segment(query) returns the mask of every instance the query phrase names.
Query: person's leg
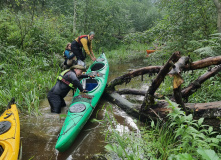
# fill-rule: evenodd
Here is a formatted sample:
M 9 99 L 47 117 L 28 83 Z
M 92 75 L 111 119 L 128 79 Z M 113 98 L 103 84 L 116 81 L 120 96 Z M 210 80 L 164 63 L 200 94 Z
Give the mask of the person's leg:
M 82 47 L 80 47 L 76 41 L 73 41 L 71 45 L 71 50 L 74 54 L 76 56 L 77 60 L 81 60 L 84 61 L 85 59 L 85 57 L 82 52 Z
M 62 98 L 58 95 L 54 94 L 51 92 L 49 92 L 47 97 L 51 108 L 51 112 L 54 113 L 61 113 L 61 109 L 62 105 L 64 105 L 62 101 L 61 100 Z
M 61 103 L 61 107 L 65 107 L 66 105 L 66 104 L 63 98 L 61 97 L 60 96 Z

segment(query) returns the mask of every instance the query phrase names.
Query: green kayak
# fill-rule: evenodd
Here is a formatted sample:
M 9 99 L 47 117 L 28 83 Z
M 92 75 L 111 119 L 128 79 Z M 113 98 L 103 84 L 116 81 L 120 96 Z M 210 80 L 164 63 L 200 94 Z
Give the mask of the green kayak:
M 80 91 L 77 89 L 72 100 L 72 102 L 68 110 L 67 116 L 64 122 L 63 126 L 59 135 L 58 134 L 58 139 L 55 147 L 58 151 L 63 152 L 69 148 L 74 141 L 81 130 L 90 117 L 99 100 L 103 93 L 106 86 L 109 72 L 109 66 L 108 62 L 104 53 L 102 53 L 100 57 L 89 67 L 86 73 L 86 74 L 91 75 L 95 75 L 95 78 L 86 78 L 81 80 L 83 87 L 84 88 L 89 91 L 88 93 L 84 94 L 80 94 Z

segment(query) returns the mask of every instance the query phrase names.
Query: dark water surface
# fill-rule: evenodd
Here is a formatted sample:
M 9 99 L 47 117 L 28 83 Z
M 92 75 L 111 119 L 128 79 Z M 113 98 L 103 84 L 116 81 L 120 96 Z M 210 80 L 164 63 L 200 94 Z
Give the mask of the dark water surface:
M 67 151 L 60 153 L 55 149 L 55 145 L 57 140 L 57 136 L 60 132 L 61 129 L 64 122 L 64 118 L 60 118 L 59 114 L 50 114 L 50 107 L 47 98 L 40 103 L 42 116 L 35 117 L 20 115 L 21 127 L 21 131 L 22 151 L 23 149 L 22 158 L 23 160 L 27 160 L 31 159 L 38 160 L 79 160 L 90 159 L 95 154 L 101 153 L 105 153 L 104 146 L 106 145 L 104 136 L 100 133 L 102 130 L 98 123 L 92 123 L 90 120 L 95 118 L 100 120 L 104 118 L 105 114 L 102 109 L 113 104 L 108 103 L 110 102 L 105 101 L 103 97 L 98 104 L 89 120 L 86 124 L 83 128 L 75 141 L 71 147 Z M 134 69 L 142 67 L 147 66 L 147 60 L 144 55 L 144 59 L 134 62 L 130 62 L 119 64 L 109 63 L 110 69 L 108 81 L 110 81 L 115 78 L 128 72 L 128 69 Z M 125 128 L 129 130 L 134 129 L 138 130 L 137 125 L 132 121 L 134 120 L 123 111 L 116 106 L 113 106 L 113 112 L 115 117 L 119 123 L 118 129 L 122 129 Z M 66 104 L 70 105 L 72 98 L 73 93 L 69 93 L 67 97 L 65 97 Z M 144 83 L 140 83 L 140 77 L 135 81 L 139 80 L 139 87 L 147 87 Z M 63 114 L 66 114 L 67 106 L 62 111 Z M 138 83 L 131 83 L 133 88 L 133 85 L 137 87 Z

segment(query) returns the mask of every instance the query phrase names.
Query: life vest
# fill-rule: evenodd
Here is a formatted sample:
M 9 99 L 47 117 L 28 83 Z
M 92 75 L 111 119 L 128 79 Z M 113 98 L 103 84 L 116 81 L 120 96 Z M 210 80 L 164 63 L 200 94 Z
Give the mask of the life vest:
M 78 37 L 78 44 L 82 47 L 83 46 L 80 40 L 83 38 L 84 38 L 88 39 L 88 35 L 82 35 Z
M 66 84 L 71 88 L 74 89 L 74 85 L 70 82 L 64 79 L 63 77 L 66 73 L 70 71 L 70 69 L 68 69 L 64 71 L 56 78 Z
M 63 52 L 63 57 L 66 58 L 67 58 L 65 54 L 65 52 L 67 49 Z M 72 53 L 74 53 L 70 51 L 72 50 L 68 50 L 69 52 L 69 56 L 71 52 Z

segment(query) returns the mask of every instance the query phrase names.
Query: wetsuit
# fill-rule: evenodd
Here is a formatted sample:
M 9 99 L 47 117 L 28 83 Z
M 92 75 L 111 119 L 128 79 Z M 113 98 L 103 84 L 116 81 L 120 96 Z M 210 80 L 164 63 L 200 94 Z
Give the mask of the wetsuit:
M 65 107 L 66 105 L 65 100 L 64 102 L 64 98 L 68 93 L 71 89 L 73 89 L 78 88 L 82 93 L 83 89 L 83 88 L 78 78 L 73 70 L 66 70 L 66 73 L 63 75 L 62 76 L 65 81 L 69 82 L 74 85 L 73 86 L 72 88 L 67 84 L 60 80 L 57 80 L 56 84 L 55 85 L 49 92 L 47 97 L 50 105 L 51 107 L 51 112 L 54 113 L 61 113 L 61 107 Z M 79 78 L 85 78 L 90 77 L 87 75 L 81 75 Z

